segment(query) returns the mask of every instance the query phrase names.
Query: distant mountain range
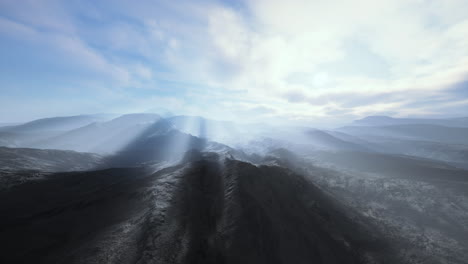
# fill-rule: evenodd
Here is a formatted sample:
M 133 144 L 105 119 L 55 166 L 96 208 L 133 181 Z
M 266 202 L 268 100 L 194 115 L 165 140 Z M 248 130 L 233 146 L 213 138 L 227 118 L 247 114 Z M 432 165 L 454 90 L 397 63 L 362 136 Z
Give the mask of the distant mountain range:
M 353 135 L 383 137 L 390 137 L 402 139 L 407 139 L 427 141 L 437 142 L 451 144 L 461 144 L 468 145 L 468 127 L 449 127 L 437 125 L 425 124 L 406 124 L 404 125 L 378 126 L 365 127 L 361 126 L 353 126 L 340 128 L 339 131 Z
M 383 126 L 396 125 L 417 124 L 421 124 L 436 125 L 456 127 L 468 127 L 468 117 L 453 118 L 439 119 L 434 119 L 412 118 L 394 118 L 386 116 L 369 116 L 362 119 L 356 120 L 351 125 L 370 126 Z
M 128 114 L 103 122 L 95 122 L 60 134 L 34 143 L 32 147 L 82 151 L 102 153 L 112 153 L 126 146 L 130 141 L 136 137 L 155 122 L 161 120 L 161 116 L 154 114 Z
M 156 114 L 144 113 L 138 113 L 119 116 L 113 119 L 108 115 L 91 115 L 45 118 L 19 125 L 0 128 L 0 146 L 14 147 L 70 150 L 106 154 L 110 154 L 125 150 L 139 142 L 145 142 L 146 138 L 153 138 L 151 147 L 158 149 L 156 136 L 160 137 L 160 145 L 168 144 L 163 142 L 176 142 L 171 144 L 191 146 L 192 143 L 182 143 L 180 142 L 202 139 L 208 142 L 216 142 L 228 148 L 238 149 L 246 153 L 264 153 L 273 149 L 279 145 L 293 147 L 297 151 L 321 150 L 330 151 L 357 151 L 413 155 L 417 157 L 437 159 L 468 166 L 468 161 L 465 160 L 468 152 L 468 127 L 463 126 L 468 118 L 434 119 L 420 119 L 394 118 L 382 116 L 371 116 L 355 121 L 351 125 L 332 130 L 323 130 L 308 128 L 291 128 L 263 125 L 242 127 L 232 122 L 218 121 L 195 116 L 172 116 L 164 118 Z
M 12 126 L 0 127 L 0 131 L 14 132 L 25 133 L 44 132 L 61 131 L 66 131 L 77 128 L 96 122 L 104 121 L 110 119 L 112 115 L 99 114 L 95 115 L 84 115 L 61 117 L 55 117 L 39 119 L 29 122 L 22 124 Z
M 243 126 L 232 122 L 218 121 L 196 116 L 164 116 L 148 113 L 134 113 L 115 117 L 95 115 L 46 118 L 18 125 L 0 128 L 0 180 L 0 263 L 226 263 L 362 263 L 447 263 L 464 264 L 468 257 L 468 127 L 462 125 L 464 119 L 398 119 L 387 117 L 370 117 L 356 121 L 351 125 L 332 130 L 322 130 L 305 126 L 290 127 L 279 124 L 251 124 Z

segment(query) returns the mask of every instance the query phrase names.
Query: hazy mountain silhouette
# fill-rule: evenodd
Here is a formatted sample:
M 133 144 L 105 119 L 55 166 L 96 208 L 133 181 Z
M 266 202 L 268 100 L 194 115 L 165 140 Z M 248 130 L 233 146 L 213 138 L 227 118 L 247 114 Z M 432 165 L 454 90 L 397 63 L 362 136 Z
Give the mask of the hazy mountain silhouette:
M 33 147 L 83 151 L 87 152 L 108 153 L 112 153 L 122 148 L 141 133 L 149 126 L 162 119 L 159 115 L 153 114 L 128 114 L 116 118 L 106 122 L 96 122 L 83 127 L 78 128 L 48 139 L 35 143 Z
M 355 126 L 342 127 L 338 130 L 352 135 L 361 136 L 392 137 L 393 138 L 415 140 L 430 141 L 451 144 L 461 144 L 468 145 L 468 128 L 456 127 L 450 127 L 426 124 L 410 124 L 406 125 L 380 126 L 371 127 Z
M 224 141 L 231 138 L 236 136 L 239 132 L 235 124 L 231 122 L 207 119 L 203 117 L 195 116 L 174 116 L 166 119 L 170 122 L 180 131 L 186 133 L 199 137 L 204 138 L 211 140 Z
M 246 129 L 234 123 L 210 120 L 202 117 L 178 116 L 165 119 L 155 114 L 128 114 L 107 121 L 96 122 L 66 131 L 38 128 L 34 132 L 0 131 L 0 142 L 17 146 L 29 144 L 43 149 L 0 147 L 0 230 L 0 263 L 317 263 L 463 263 L 467 259 L 468 171 L 464 169 L 467 150 L 465 128 L 426 124 L 345 127 L 337 130 L 323 130 L 301 127 L 249 124 Z M 77 152 L 69 150 L 89 151 L 101 154 Z
M 459 127 L 468 127 L 468 117 L 455 118 L 437 119 L 410 118 L 394 118 L 386 116 L 369 116 L 362 119 L 356 120 L 351 125 L 375 126 L 401 125 L 410 124 L 422 124 L 437 125 Z
M 24 133 L 47 132 L 57 131 L 61 132 L 66 131 L 84 126 L 93 123 L 93 122 L 104 121 L 110 118 L 109 115 L 77 115 L 79 116 L 56 117 L 39 119 L 19 125 L 13 126 L 4 127 L 0 128 L 3 131 Z
M 13 147 L 37 147 L 36 143 L 59 135 L 67 131 L 91 124 L 98 121 L 103 121 L 109 119 L 111 115 L 101 114 L 95 115 L 85 115 L 62 117 L 56 117 L 40 119 L 18 125 L 12 126 L 0 127 L 0 146 Z
M 366 147 L 358 144 L 341 139 L 331 134 L 324 131 L 318 130 L 311 130 L 306 133 L 312 144 L 320 149 L 337 150 L 347 150 L 366 151 L 367 149 Z

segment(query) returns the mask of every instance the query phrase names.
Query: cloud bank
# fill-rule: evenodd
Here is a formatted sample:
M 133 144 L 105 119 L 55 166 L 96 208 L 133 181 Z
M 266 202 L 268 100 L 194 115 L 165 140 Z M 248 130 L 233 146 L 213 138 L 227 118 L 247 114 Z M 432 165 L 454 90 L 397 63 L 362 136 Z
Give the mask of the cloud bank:
M 310 1 L 176 1 L 57 1 L 22 1 L 2 0 L 0 4 L 0 42 L 2 60 L 0 64 L 1 120 L 30 119 L 45 115 L 72 114 L 94 112 L 136 112 L 156 108 L 164 108 L 177 113 L 209 116 L 213 118 L 251 121 L 262 120 L 325 124 L 371 115 L 444 117 L 466 115 L 468 108 L 468 15 L 468 2 L 462 0 Z

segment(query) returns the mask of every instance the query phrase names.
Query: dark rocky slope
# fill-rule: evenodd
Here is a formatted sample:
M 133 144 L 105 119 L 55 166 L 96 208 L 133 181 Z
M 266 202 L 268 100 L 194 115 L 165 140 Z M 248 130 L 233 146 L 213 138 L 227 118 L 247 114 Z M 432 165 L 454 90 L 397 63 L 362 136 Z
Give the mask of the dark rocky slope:
M 123 169 L 112 169 L 88 172 L 53 173 L 42 180 L 21 184 L 0 192 L 0 228 L 1 263 L 269 263 L 360 263 L 379 262 L 384 258 L 393 263 L 390 248 L 382 241 L 372 227 L 301 176 L 279 167 L 256 166 L 235 160 L 221 160 L 216 154 L 202 156 L 193 155 L 192 160 L 178 166 L 164 169 L 154 173 L 145 168 Z
M 14 148 L 0 147 L 0 166 L 1 170 L 36 170 L 52 172 L 86 170 L 95 169 L 100 163 L 102 159 L 102 156 L 92 153 L 84 153 L 72 151 L 45 149 L 47 150 L 24 148 Z

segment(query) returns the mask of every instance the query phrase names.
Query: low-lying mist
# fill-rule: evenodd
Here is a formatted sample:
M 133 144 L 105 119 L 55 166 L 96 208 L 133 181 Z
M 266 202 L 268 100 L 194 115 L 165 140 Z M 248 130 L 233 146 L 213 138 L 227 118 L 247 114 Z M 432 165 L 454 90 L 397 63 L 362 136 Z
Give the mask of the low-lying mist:
M 4 249 L 0 257 L 1 263 L 179 263 L 466 263 L 468 247 L 468 119 L 401 119 L 386 117 L 368 117 L 334 129 L 326 129 L 258 123 L 242 124 L 193 116 L 162 116 L 148 113 L 113 116 L 95 115 L 45 118 L 22 124 L 0 127 L 0 214 L 0 246 Z

